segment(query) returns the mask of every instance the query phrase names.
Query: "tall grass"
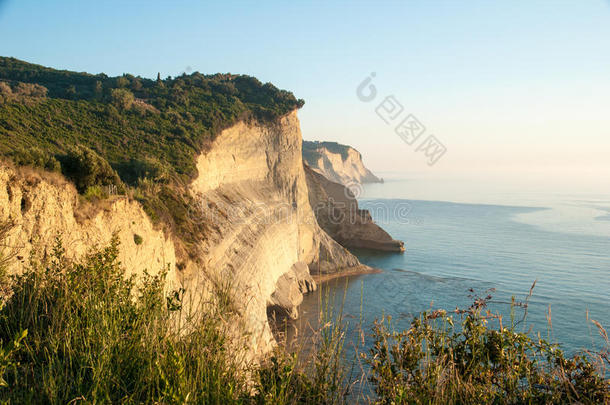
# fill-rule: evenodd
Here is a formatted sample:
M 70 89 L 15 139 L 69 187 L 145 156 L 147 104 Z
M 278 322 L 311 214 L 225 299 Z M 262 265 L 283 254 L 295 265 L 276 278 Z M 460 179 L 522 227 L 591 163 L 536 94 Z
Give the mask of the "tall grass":
M 11 277 L 11 290 L 0 311 L 0 396 L 0 402 L 13 404 L 30 403 L 50 404 L 83 403 L 126 403 L 217 404 L 240 403 L 277 404 L 306 403 L 341 403 L 345 392 L 341 355 L 341 324 L 328 322 L 320 331 L 315 353 L 305 368 L 296 356 L 279 349 L 271 356 L 258 364 L 245 364 L 236 358 L 227 337 L 231 325 L 224 325 L 223 320 L 232 309 L 227 294 L 220 294 L 222 299 L 199 309 L 205 314 L 195 318 L 183 313 L 184 290 L 164 292 L 165 272 L 155 276 L 146 274 L 141 278 L 129 277 L 117 260 L 119 250 L 118 239 L 113 239 L 109 246 L 93 252 L 81 261 L 73 262 L 67 259 L 60 240 L 57 240 L 51 257 L 43 263 L 32 262 L 21 275 Z
M 486 299 L 476 301 L 473 306 L 452 316 L 443 311 L 425 313 L 415 319 L 408 330 L 394 331 L 390 319 L 379 320 L 370 335 L 361 334 L 361 342 L 354 352 L 361 352 L 367 367 L 359 376 L 354 376 L 354 363 L 347 352 L 346 327 L 341 306 L 331 307 L 335 300 L 321 295 L 320 327 L 314 330 L 305 350 L 290 351 L 280 347 L 260 363 L 242 364 L 231 349 L 224 320 L 231 305 L 230 300 L 220 300 L 203 308 L 204 316 L 192 318 L 183 315 L 183 290 L 165 293 L 165 272 L 155 276 L 128 277 L 117 259 L 119 246 L 116 238 L 110 245 L 76 262 L 67 259 L 59 239 L 50 258 L 42 263 L 33 262 L 19 275 L 10 280 L 11 288 L 0 310 L 0 402 L 13 404 L 30 403 L 50 404 L 91 403 L 226 404 L 235 403 L 272 404 L 337 404 L 361 401 L 398 404 L 539 403 L 609 403 L 610 386 L 602 371 L 604 353 L 585 353 L 568 359 L 556 345 L 516 332 L 513 326 L 492 328 L 489 323 L 491 316 L 485 309 Z M 368 380 L 374 395 L 369 398 L 352 394 L 357 378 Z M 362 347 L 369 347 L 368 353 L 362 353 Z
M 316 325 L 302 325 L 306 329 L 297 332 L 301 336 L 291 336 L 288 329 L 295 326 L 283 318 L 271 320 L 280 344 L 271 358 L 264 362 L 257 372 L 259 388 L 256 399 L 258 403 L 287 404 L 342 404 L 349 400 L 350 391 L 355 379 L 346 350 L 346 336 L 349 325 L 343 317 L 343 299 L 337 307 L 335 297 L 330 297 L 331 290 L 323 285 L 318 291 L 319 310 Z
M 116 239 L 107 247 L 91 254 L 81 263 L 72 263 L 66 259 L 60 241 L 56 244 L 51 260 L 44 264 L 33 263 L 23 274 L 14 278 L 11 295 L 0 312 L 0 340 L 9 342 L 14 336 L 27 333 L 19 348 L 13 351 L 11 366 L 3 373 L 9 389 L 0 390 L 0 398 L 11 403 L 45 403 L 62 404 L 79 401 L 101 403 L 183 402 L 225 403 L 234 399 L 242 382 L 225 351 L 225 343 L 216 313 L 201 319 L 191 333 L 183 335 L 174 320 L 181 307 L 180 296 L 175 294 L 168 298 L 164 293 L 164 274 L 153 276 L 147 275 L 138 283 L 134 277 L 126 277 L 125 271 L 117 261 L 118 243 Z

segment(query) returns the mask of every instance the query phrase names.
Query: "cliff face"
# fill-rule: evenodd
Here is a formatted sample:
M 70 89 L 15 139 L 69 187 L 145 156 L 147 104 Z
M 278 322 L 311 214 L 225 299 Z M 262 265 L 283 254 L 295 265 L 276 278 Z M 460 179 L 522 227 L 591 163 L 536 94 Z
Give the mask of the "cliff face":
M 364 166 L 361 155 L 358 151 L 351 147 L 333 142 L 315 142 L 303 141 L 303 157 L 305 161 L 311 169 L 321 174 L 328 179 L 334 182 L 349 186 L 355 183 L 368 183 L 383 182 L 377 177 L 368 169 Z
M 360 265 L 357 258 L 333 240 L 319 227 L 309 203 L 308 192 L 301 157 L 301 135 L 297 115 L 294 111 L 274 125 L 265 125 L 240 123 L 224 131 L 215 139 L 209 152 L 201 155 L 197 161 L 198 176 L 190 188 L 199 205 L 197 215 L 201 223 L 214 224 L 206 233 L 206 239 L 201 246 L 204 267 L 193 267 L 184 272 L 185 280 L 209 279 L 215 284 L 230 280 L 232 289 L 239 300 L 240 310 L 253 326 L 251 344 L 255 347 L 269 347 L 272 339 L 267 319 L 267 307 L 282 308 L 290 315 L 296 315 L 296 307 L 302 299 L 302 293 L 315 288 L 309 274 L 328 273 L 350 269 Z
M 100 204 L 95 205 L 81 201 L 74 186 L 57 175 L 37 172 L 26 169 L 16 169 L 0 164 L 0 221 L 9 223 L 11 227 L 5 244 L 10 253 L 14 253 L 14 260 L 9 263 L 9 273 L 18 273 L 30 259 L 43 259 L 50 255 L 57 236 L 61 239 L 67 257 L 76 259 L 88 253 L 95 247 L 103 247 L 109 243 L 115 233 L 121 242 L 119 258 L 129 273 L 141 274 L 146 270 L 155 275 L 169 265 L 168 288 L 173 288 L 178 282 L 174 271 L 176 262 L 173 242 L 160 231 L 154 229 L 148 217 L 138 203 L 129 200 L 122 196 L 112 197 Z
M 309 190 L 309 198 L 319 224 L 328 234 L 345 247 L 364 248 L 385 251 L 404 252 L 404 245 L 402 241 L 395 240 L 372 220 L 370 213 L 366 210 L 359 209 L 357 201 L 348 188 L 340 184 L 330 181 L 307 166 L 305 168 L 307 182 Z

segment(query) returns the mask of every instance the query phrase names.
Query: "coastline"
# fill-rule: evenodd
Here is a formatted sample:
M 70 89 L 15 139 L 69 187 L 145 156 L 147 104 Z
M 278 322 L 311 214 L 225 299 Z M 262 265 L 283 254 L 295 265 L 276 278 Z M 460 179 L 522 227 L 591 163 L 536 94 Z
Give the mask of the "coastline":
M 345 271 L 340 271 L 335 273 L 325 274 L 311 274 L 312 277 L 317 284 L 324 283 L 334 279 L 353 276 L 365 274 L 373 274 L 380 273 L 384 272 L 379 268 L 375 268 L 362 264 L 361 265 L 349 269 Z

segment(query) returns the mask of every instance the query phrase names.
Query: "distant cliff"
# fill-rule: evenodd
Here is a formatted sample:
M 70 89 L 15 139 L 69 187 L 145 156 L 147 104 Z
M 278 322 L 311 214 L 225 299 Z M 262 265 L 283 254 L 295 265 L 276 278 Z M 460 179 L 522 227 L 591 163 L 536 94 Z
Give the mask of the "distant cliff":
M 306 165 L 305 170 L 309 194 L 309 199 L 317 220 L 322 229 L 343 246 L 350 248 L 364 248 L 385 251 L 404 252 L 404 245 L 402 241 L 395 240 L 373 221 L 369 211 L 359 209 L 357 200 L 351 193 L 349 189 L 341 184 L 330 181 Z
M 329 180 L 338 183 L 348 186 L 354 183 L 370 183 L 383 182 L 383 180 L 374 175 L 369 169 L 364 166 L 360 152 L 350 146 L 344 145 L 334 142 L 303 141 L 303 159 L 309 166 L 313 170 L 321 174 Z

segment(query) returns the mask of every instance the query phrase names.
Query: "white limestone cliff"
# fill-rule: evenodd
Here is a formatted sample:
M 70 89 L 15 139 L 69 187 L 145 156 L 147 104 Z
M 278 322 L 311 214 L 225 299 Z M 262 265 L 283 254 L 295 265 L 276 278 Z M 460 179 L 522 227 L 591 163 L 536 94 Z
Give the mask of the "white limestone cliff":
M 324 274 L 352 269 L 361 265 L 354 256 L 328 236 L 318 225 L 309 202 L 307 186 L 301 158 L 301 136 L 299 123 L 295 110 L 271 126 L 243 122 L 223 131 L 213 142 L 209 151 L 199 156 L 197 162 L 198 176 L 191 185 L 191 191 L 198 202 L 202 222 L 216 224 L 207 233 L 202 249 L 205 260 L 203 268 L 192 268 L 185 272 L 185 279 L 200 279 L 199 272 L 214 280 L 231 280 L 232 289 L 240 300 L 240 309 L 251 325 L 258 326 L 252 333 L 252 345 L 263 348 L 272 345 L 272 337 L 267 318 L 267 306 L 282 306 L 289 315 L 295 316 L 302 292 L 307 292 L 314 285 L 309 274 Z M 309 273 L 302 270 L 308 264 Z
M 339 183 L 349 187 L 355 184 L 383 182 L 383 180 L 375 176 L 369 169 L 364 166 L 360 152 L 350 146 L 339 144 L 335 142 L 319 142 L 303 141 L 303 156 L 305 161 L 311 169 L 319 173 L 332 182 Z

